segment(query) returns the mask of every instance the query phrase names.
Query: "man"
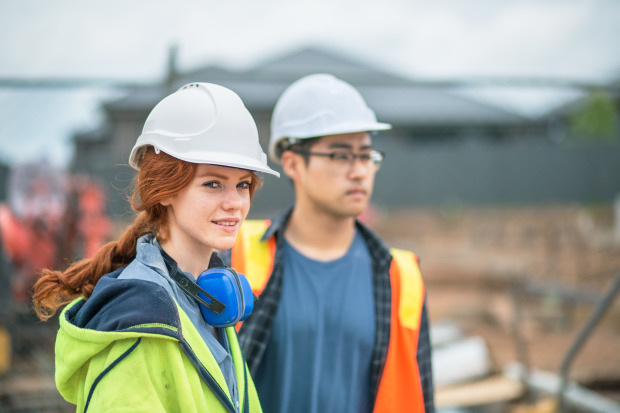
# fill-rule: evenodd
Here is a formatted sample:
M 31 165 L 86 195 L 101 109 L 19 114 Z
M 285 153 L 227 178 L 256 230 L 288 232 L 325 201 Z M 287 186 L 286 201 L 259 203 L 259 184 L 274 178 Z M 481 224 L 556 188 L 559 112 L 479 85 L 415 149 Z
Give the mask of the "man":
M 372 148 L 370 132 L 389 129 L 391 125 L 377 122 L 375 114 L 351 85 L 328 74 L 316 74 L 299 79 L 283 93 L 275 106 L 271 126 L 270 155 L 273 161 L 281 162 L 283 171 L 292 181 L 296 199 L 292 209 L 271 221 L 246 221 L 231 252 L 232 266 L 246 275 L 259 298 L 252 315 L 239 329 L 240 341 L 256 384 L 263 409 L 267 412 L 429 412 L 434 411 L 429 328 L 423 285 L 414 254 L 400 250 L 389 250 L 379 238 L 356 219 L 367 207 L 372 193 L 375 174 L 383 159 L 383 153 Z

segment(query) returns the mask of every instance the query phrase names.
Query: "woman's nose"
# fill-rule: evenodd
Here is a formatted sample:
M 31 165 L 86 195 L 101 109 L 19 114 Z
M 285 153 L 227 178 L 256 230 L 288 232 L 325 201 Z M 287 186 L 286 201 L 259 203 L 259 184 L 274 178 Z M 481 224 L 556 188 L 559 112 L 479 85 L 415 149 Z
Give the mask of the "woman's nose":
M 232 209 L 241 209 L 243 202 L 241 195 L 238 192 L 236 187 L 225 192 L 224 197 L 222 204 L 223 208 L 227 210 Z

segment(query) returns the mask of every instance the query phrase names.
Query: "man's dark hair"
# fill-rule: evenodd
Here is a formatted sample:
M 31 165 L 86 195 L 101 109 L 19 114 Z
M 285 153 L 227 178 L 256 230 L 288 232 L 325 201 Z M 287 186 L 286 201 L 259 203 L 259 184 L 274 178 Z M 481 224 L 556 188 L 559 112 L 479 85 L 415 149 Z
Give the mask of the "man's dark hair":
M 300 139 L 296 139 L 294 143 L 291 144 L 287 139 L 281 139 L 276 146 L 275 151 L 276 155 L 280 158 L 283 152 L 288 151 L 299 152 L 302 156 L 307 166 L 310 156 L 306 153 L 323 137 L 321 136 L 317 137 L 308 138 Z

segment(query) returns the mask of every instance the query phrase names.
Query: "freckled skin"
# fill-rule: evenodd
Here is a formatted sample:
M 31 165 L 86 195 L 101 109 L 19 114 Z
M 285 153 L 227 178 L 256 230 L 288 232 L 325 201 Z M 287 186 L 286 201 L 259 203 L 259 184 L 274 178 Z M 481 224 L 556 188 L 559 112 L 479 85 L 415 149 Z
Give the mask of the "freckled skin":
M 234 244 L 238 230 L 250 209 L 250 193 L 249 189 L 252 178 L 251 173 L 245 170 L 221 166 L 203 164 L 198 166 L 193 180 L 177 194 L 161 203 L 167 207 L 170 238 L 162 243 L 162 247 L 178 262 L 180 267 L 196 276 L 195 272 L 199 273 L 206 268 L 213 250 L 223 250 L 231 248 Z

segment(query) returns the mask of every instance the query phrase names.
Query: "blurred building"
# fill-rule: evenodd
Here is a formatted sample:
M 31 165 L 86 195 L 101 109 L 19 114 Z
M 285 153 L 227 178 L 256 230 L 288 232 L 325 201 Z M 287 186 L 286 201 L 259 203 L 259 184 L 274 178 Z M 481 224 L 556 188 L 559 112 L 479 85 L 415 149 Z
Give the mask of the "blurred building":
M 4 201 L 6 200 L 7 188 L 8 178 L 10 170 L 9 166 L 2 163 L 0 163 L 0 201 Z
M 323 49 L 305 48 L 267 61 L 245 70 L 235 70 L 214 66 L 179 74 L 171 68 L 170 76 L 160 85 L 132 90 L 123 98 L 103 104 L 106 120 L 100 127 L 74 137 L 76 149 L 72 169 L 77 172 L 98 175 L 110 184 L 110 210 L 117 215 L 128 211 L 125 189 L 129 187 L 133 172 L 126 164 L 132 147 L 149 112 L 158 101 L 183 84 L 196 81 L 217 83 L 237 92 L 256 119 L 263 148 L 267 148 L 271 112 L 278 97 L 289 84 L 304 75 L 320 72 L 331 73 L 353 84 L 376 112 L 379 120 L 393 124 L 393 130 L 381 133 L 374 141 L 377 147 L 386 151 L 387 158 L 377 177 L 374 201 L 378 206 L 395 207 L 418 205 L 435 206 L 453 203 L 483 204 L 539 203 L 609 201 L 620 191 L 620 143 L 617 135 L 603 143 L 593 142 L 570 143 L 565 138 L 568 132 L 570 113 L 579 106 L 565 107 L 546 116 L 526 117 L 497 105 L 486 103 L 459 92 L 458 88 L 412 81 L 379 69 L 366 62 L 356 61 Z M 265 186 L 257 195 L 252 211 L 253 215 L 267 215 L 292 202 L 292 189 L 286 178 L 265 177 Z

